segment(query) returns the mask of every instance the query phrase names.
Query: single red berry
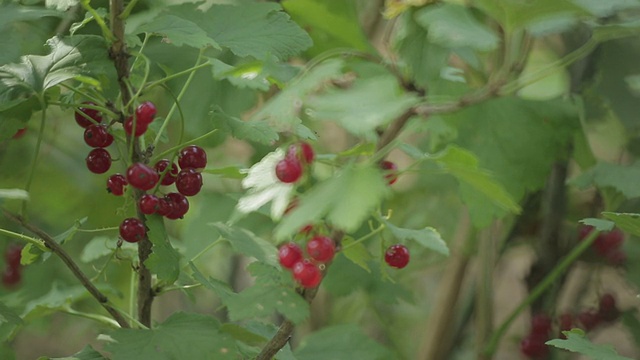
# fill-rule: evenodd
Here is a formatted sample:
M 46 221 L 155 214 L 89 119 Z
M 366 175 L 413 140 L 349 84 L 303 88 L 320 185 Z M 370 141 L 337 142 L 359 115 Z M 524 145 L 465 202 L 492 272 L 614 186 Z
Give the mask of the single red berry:
M 107 131 L 106 127 L 96 124 L 92 124 L 85 129 L 84 136 L 85 143 L 90 146 L 96 148 L 102 148 L 107 147 L 113 143 L 114 139 L 112 135 Z
M 125 176 L 119 173 L 117 173 L 110 176 L 107 180 L 107 191 L 116 196 L 120 196 L 124 194 L 124 188 L 127 184 L 127 180 L 126 180 Z
M 161 184 L 166 186 L 170 185 L 174 183 L 179 172 L 179 170 L 176 164 L 171 162 L 167 159 L 162 159 L 157 162 L 154 167 L 158 174 L 161 174 L 166 170 L 170 163 L 172 168 L 162 175 Z
M 626 255 L 622 249 L 615 249 L 615 250 L 608 252 L 605 256 L 606 261 L 610 264 L 614 266 L 618 266 L 625 265 L 623 264 L 627 261 L 627 257 Z
M 111 159 L 110 155 L 108 151 L 102 148 L 96 148 L 89 152 L 89 153 L 85 160 L 87 166 L 90 171 L 97 174 L 101 174 L 107 172 L 111 165 Z
M 151 190 L 158 183 L 159 177 L 158 173 L 152 168 L 142 163 L 138 162 L 131 165 L 127 170 L 126 174 L 126 178 L 129 184 L 134 187 L 146 191 Z
M 11 244 L 5 249 L 5 253 L 4 255 L 6 262 L 9 267 L 17 268 L 21 266 L 20 262 L 21 260 L 21 252 L 23 248 L 21 245 L 15 244 Z
M 548 340 L 545 338 L 535 334 L 531 334 L 524 338 L 523 338 L 520 344 L 520 350 L 522 354 L 528 357 L 533 358 L 541 358 L 545 357 L 548 353 L 549 349 L 545 343 Z
M 311 258 L 319 262 L 328 262 L 332 260 L 334 256 L 335 252 L 335 247 L 334 243 L 332 239 L 328 237 L 319 235 L 314 237 L 308 241 L 306 246 L 307 252 Z
M 385 252 L 385 261 L 389 266 L 394 267 L 400 269 L 405 267 L 408 263 L 410 259 L 409 251 L 407 247 L 401 244 L 396 244 L 389 247 Z
M 83 107 L 79 107 L 76 111 L 75 116 L 76 121 L 81 127 L 86 128 L 94 123 L 98 123 L 102 122 L 102 117 L 99 111 L 94 109 L 91 109 Z M 83 104 L 89 105 L 96 106 L 96 104 L 92 102 L 83 102 Z M 92 119 L 93 121 L 89 120 L 88 118 Z
M 617 307 L 615 298 L 611 293 L 607 293 L 602 295 L 599 302 L 598 316 L 603 320 L 608 322 L 615 321 L 620 316 L 620 312 Z
M 531 334 L 537 334 L 541 336 L 547 336 L 550 334 L 552 327 L 552 319 L 546 314 L 538 314 L 533 316 L 531 320 Z
M 397 180 L 398 177 L 397 172 L 398 168 L 396 164 L 390 161 L 384 161 L 380 162 L 380 167 L 385 173 L 385 178 L 387 181 L 389 185 L 390 185 L 394 184 Z
M 572 315 L 568 313 L 564 313 L 559 316 L 558 321 L 558 327 L 560 332 L 559 337 L 562 339 L 566 339 L 566 336 L 561 332 L 564 331 L 568 331 L 572 329 L 573 327 L 573 317 Z
M 599 316 L 597 312 L 593 311 L 584 311 L 578 315 L 577 320 L 583 327 L 584 331 L 589 331 L 593 329 L 600 324 L 601 320 L 602 320 Z
M 155 116 L 157 112 L 155 105 L 149 101 L 145 101 L 139 105 L 136 109 L 136 115 L 137 121 L 143 124 L 147 125 L 153 122 Z
M 618 250 L 622 244 L 624 240 L 624 234 L 619 230 L 615 229 L 607 233 L 601 233 L 592 245 L 593 247 L 600 256 L 606 257 L 608 254 Z
M 281 181 L 285 183 L 293 183 L 299 180 L 302 174 L 302 167 L 299 160 L 296 158 L 286 158 L 276 163 L 275 171 L 277 178 Z
M 139 137 L 140 136 L 146 132 L 148 128 L 148 124 L 143 123 L 137 120 L 136 119 L 135 128 L 135 137 Z M 134 121 L 133 117 L 130 117 L 125 120 L 123 126 L 126 134 L 130 136 L 133 133 Z
M 322 278 L 322 274 L 317 266 L 311 262 L 307 260 L 303 260 L 295 263 L 292 270 L 294 279 L 301 285 L 306 288 L 313 288 L 317 287 L 320 283 Z
M 308 165 L 312 163 L 315 157 L 315 153 L 311 145 L 305 142 L 301 142 L 300 144 L 300 148 L 302 155 L 302 160 Z
M 18 139 L 24 136 L 27 131 L 27 129 L 26 127 L 18 130 L 16 132 L 12 137 L 14 139 Z
M 302 249 L 295 243 L 290 242 L 280 246 L 278 251 L 279 261 L 282 266 L 287 269 L 292 269 L 295 264 L 302 261 L 303 257 Z
M 178 163 L 181 169 L 193 168 L 194 169 L 201 169 L 205 168 L 207 163 L 207 159 L 206 152 L 201 147 L 194 145 L 190 145 L 180 150 L 178 158 Z
M 158 197 L 152 194 L 143 194 L 140 198 L 138 202 L 139 209 L 142 213 L 147 215 L 154 214 L 157 210 L 159 201 Z
M 158 204 L 157 213 L 162 216 L 168 217 L 173 211 L 174 205 L 172 201 L 168 198 L 164 197 L 162 197 L 158 199 Z
M 180 171 L 176 180 L 176 187 L 178 191 L 182 194 L 186 196 L 192 196 L 196 195 L 200 191 L 203 184 L 202 177 L 200 173 L 196 171 L 192 168 L 187 168 Z
M 146 234 L 146 230 L 144 225 L 142 221 L 136 218 L 128 218 L 123 220 L 119 228 L 119 232 L 122 239 L 128 242 L 133 243 L 143 240 Z
M 182 194 L 173 192 L 166 195 L 166 199 L 172 203 L 172 209 L 166 216 L 167 218 L 172 220 L 177 219 L 183 218 L 186 213 L 188 212 L 189 208 L 189 202 L 187 198 Z
M 12 287 L 16 286 L 21 280 L 21 268 L 19 267 L 15 267 L 7 266 L 7 268 L 6 266 L 2 275 L 2 282 L 4 286 L 9 288 Z
M 584 226 L 580 226 L 578 230 L 578 240 L 581 241 L 585 239 L 594 229 L 594 227 L 587 225 L 582 225 Z

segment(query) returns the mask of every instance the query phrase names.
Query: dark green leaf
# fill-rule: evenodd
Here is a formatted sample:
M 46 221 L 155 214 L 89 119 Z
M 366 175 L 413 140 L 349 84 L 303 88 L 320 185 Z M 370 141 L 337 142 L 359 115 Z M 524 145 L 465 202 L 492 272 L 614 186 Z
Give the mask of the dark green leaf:
M 0 302 L 0 323 L 8 323 L 18 325 L 23 324 L 23 320 L 22 319 L 18 314 L 18 313 L 6 305 L 1 301 Z
M 271 145 L 280 138 L 275 129 L 272 128 L 268 122 L 257 120 L 244 121 L 235 117 L 228 115 L 219 109 L 215 109 L 212 113 L 215 118 L 222 121 L 217 122 L 219 126 L 227 128 L 235 138 L 248 141 L 255 142 L 267 145 Z
M 370 360 L 383 359 L 390 359 L 391 355 L 388 349 L 366 336 L 358 326 L 352 324 L 327 327 L 315 332 L 301 340 L 300 346 L 293 352 L 298 360 L 315 360 L 338 359 L 366 359 Z
M 585 335 L 583 331 L 579 329 L 573 329 L 575 330 L 562 332 L 567 336 L 567 340 L 557 339 L 547 341 L 546 344 L 550 345 L 573 352 L 576 352 L 595 360 L 631 360 L 633 359 L 618 355 L 611 345 L 607 345 L 593 344 Z
M 365 246 L 361 243 L 355 243 L 351 237 L 345 237 L 342 241 L 342 246 L 341 253 L 348 259 L 368 272 L 372 272 L 367 264 L 372 258 L 371 254 Z
M 173 247 L 170 242 L 161 216 L 157 215 L 152 215 L 147 217 L 146 225 L 148 229 L 147 235 L 153 245 L 152 249 L 152 253 L 144 263 L 152 272 L 158 276 L 158 279 L 168 284 L 172 284 L 178 277 L 180 273 L 180 255 Z
M 206 32 L 193 22 L 183 18 L 170 14 L 161 14 L 150 22 L 143 24 L 134 31 L 137 34 L 145 32 L 162 36 L 164 43 L 174 45 L 179 47 L 185 45 L 200 48 L 209 45 L 219 48 L 218 44 L 208 36 Z
M 62 18 L 65 14 L 59 11 L 33 6 L 22 6 L 11 4 L 0 5 L 0 30 L 4 30 L 4 28 L 13 22 L 38 20 L 44 17 L 57 17 Z
M 237 227 L 231 227 L 223 223 L 218 222 L 216 223 L 210 224 L 219 231 L 221 236 L 227 240 L 235 250 L 244 255 L 256 258 L 261 262 L 275 266 L 277 266 L 278 262 L 276 258 L 277 248 L 272 244 L 257 236 L 248 230 Z
M 42 357 L 38 360 L 109 360 L 101 354 L 92 348 L 91 345 L 86 345 L 81 351 L 69 357 L 59 358 Z
M 632 213 L 621 213 L 607 212 L 603 212 L 602 215 L 606 218 L 613 221 L 616 225 L 625 232 L 635 236 L 640 236 L 640 214 Z
M 210 277 L 207 279 L 191 261 L 190 263 L 190 267 L 193 273 L 192 277 L 197 281 L 220 297 L 223 302 L 228 302 L 234 294 L 233 290 L 225 283 L 216 279 Z

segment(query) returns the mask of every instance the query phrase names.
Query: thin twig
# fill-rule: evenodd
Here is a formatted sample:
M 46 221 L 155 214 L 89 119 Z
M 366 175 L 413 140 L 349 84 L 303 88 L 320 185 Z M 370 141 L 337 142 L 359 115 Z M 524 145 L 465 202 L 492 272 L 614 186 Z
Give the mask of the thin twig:
M 3 209 L 2 211 L 5 217 L 14 222 L 20 225 L 34 234 L 41 238 L 47 248 L 61 259 L 74 275 L 87 290 L 113 318 L 123 328 L 128 328 L 130 327 L 123 315 L 110 305 L 107 296 L 100 291 L 82 271 L 76 263 L 62 247 L 49 234 L 37 227 L 25 221 L 21 216 L 13 214 Z

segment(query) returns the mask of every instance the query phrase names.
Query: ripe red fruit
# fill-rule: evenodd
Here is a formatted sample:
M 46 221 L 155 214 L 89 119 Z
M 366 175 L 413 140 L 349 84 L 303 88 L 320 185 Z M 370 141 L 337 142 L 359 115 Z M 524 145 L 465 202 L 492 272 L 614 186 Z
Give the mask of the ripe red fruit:
M 311 145 L 305 142 L 301 142 L 299 143 L 290 145 L 287 151 L 286 158 L 289 159 L 297 159 L 306 165 L 310 165 L 313 161 L 315 157 L 315 153 Z
M 21 280 L 21 268 L 17 267 L 15 267 L 7 266 L 7 268 L 6 266 L 2 275 L 2 282 L 5 287 L 13 287 L 18 284 Z
M 187 198 L 182 194 L 173 192 L 166 195 L 165 197 L 168 201 L 172 203 L 171 210 L 167 215 L 164 215 L 169 219 L 178 219 L 182 218 L 188 212 L 189 208 L 189 202 Z
M 285 183 L 293 183 L 299 180 L 302 174 L 302 167 L 300 161 L 296 158 L 291 158 L 287 157 L 276 164 L 275 171 L 277 178 L 281 181 Z
M 157 213 L 162 216 L 166 217 L 173 212 L 174 205 L 172 201 L 168 198 L 164 197 L 162 197 L 158 199 L 158 204 Z
M 548 315 L 544 314 L 538 314 L 533 316 L 531 320 L 531 333 L 536 334 L 542 336 L 548 336 L 551 331 L 552 327 L 552 319 Z
M 394 267 L 400 269 L 405 267 L 408 263 L 410 259 L 409 251 L 407 247 L 401 244 L 396 244 L 389 247 L 385 252 L 385 261 L 389 266 Z
M 176 164 L 171 162 L 167 159 L 160 159 L 154 166 L 155 170 L 160 174 L 166 170 L 170 163 L 171 167 L 163 176 L 162 174 L 161 184 L 166 186 L 170 185 L 174 183 L 179 172 L 179 170 Z
M 11 137 L 14 139 L 18 139 L 22 137 L 26 133 L 27 129 L 26 127 L 24 128 L 18 129 L 14 135 Z
M 144 214 L 149 215 L 154 213 L 157 211 L 159 200 L 157 196 L 150 194 L 144 194 L 139 198 L 138 204 L 140 211 Z
M 585 311 L 580 313 L 577 318 L 578 322 L 582 325 L 584 330 L 587 331 L 591 330 L 600 324 L 601 320 L 602 320 L 599 316 L 597 312 L 593 311 Z
M 146 165 L 138 162 L 131 165 L 127 170 L 126 174 L 126 178 L 129 184 L 134 187 L 145 191 L 150 190 L 158 183 L 159 177 L 158 173 L 153 169 Z
M 196 171 L 192 168 L 187 168 L 180 171 L 176 180 L 176 187 L 178 191 L 182 194 L 186 196 L 192 196 L 196 195 L 200 191 L 203 184 L 202 175 Z
M 535 334 L 531 334 L 524 338 L 523 338 L 520 344 L 520 350 L 522 354 L 528 357 L 533 358 L 541 358 L 547 355 L 549 350 L 546 344 L 544 343 L 548 340 L 545 338 Z
M 145 101 L 139 105 L 136 109 L 136 117 L 138 122 L 145 125 L 149 125 L 153 121 L 155 116 L 157 112 L 155 105 L 149 101 Z
M 281 246 L 278 251 L 279 261 L 282 266 L 287 269 L 292 269 L 295 264 L 302 261 L 303 257 L 302 249 L 295 243 L 290 242 Z
M 615 321 L 619 317 L 620 313 L 616 305 L 616 301 L 614 296 L 609 293 L 605 293 L 607 294 L 602 295 L 599 301 L 599 305 L 598 314 L 599 318 L 605 321 Z
M 112 135 L 108 133 L 106 127 L 96 124 L 92 124 L 85 129 L 84 136 L 85 143 L 90 146 L 96 148 L 102 148 L 107 147 L 112 144 L 114 139 Z
M 178 163 L 181 169 L 193 168 L 194 169 L 201 169 L 205 168 L 207 163 L 207 159 L 206 152 L 201 147 L 194 145 L 190 145 L 180 150 L 178 158 Z
M 142 221 L 136 218 L 128 218 L 123 220 L 119 228 L 119 232 L 122 239 L 128 242 L 133 243 L 143 240 L 146 234 L 146 230 L 144 225 Z
M 307 242 L 306 250 L 310 257 L 319 262 L 328 262 L 332 260 L 334 256 L 335 250 L 335 246 L 332 239 L 328 237 L 324 236 L 315 236 Z
M 127 179 L 121 174 L 117 173 L 110 176 L 107 180 L 107 191 L 116 196 L 120 196 L 124 194 L 124 188 L 127 184 Z
M 380 161 L 380 168 L 384 171 L 385 175 L 385 178 L 390 186 L 391 185 L 394 184 L 397 180 L 397 176 L 398 178 L 397 172 L 398 168 L 396 164 L 390 161 Z
M 322 275 L 318 267 L 314 264 L 307 260 L 303 260 L 295 263 L 292 270 L 294 279 L 301 285 L 306 288 L 313 288 L 317 287 L 321 283 Z
M 143 123 L 140 121 L 136 119 L 135 130 L 135 137 L 139 137 L 140 136 L 146 132 L 148 128 L 148 124 Z M 133 132 L 134 133 L 133 129 L 134 125 L 134 121 L 133 117 L 130 117 L 125 120 L 123 126 L 126 134 L 130 136 Z
M 83 107 L 80 107 L 76 110 L 75 117 L 76 122 L 82 127 L 85 128 L 95 123 L 93 122 L 98 123 L 102 122 L 102 117 L 99 111 L 94 109 L 91 109 Z M 96 104 L 92 102 L 82 102 L 85 104 L 95 106 Z M 92 119 L 93 121 L 89 120 L 88 118 Z
M 4 255 L 6 262 L 9 267 L 17 268 L 21 266 L 20 262 L 21 260 L 21 256 L 22 246 L 17 244 L 11 244 L 5 249 L 5 253 Z
M 90 151 L 88 155 L 85 160 L 87 166 L 90 171 L 97 174 L 101 174 L 107 172 L 111 165 L 111 159 L 110 155 L 108 151 L 102 148 L 97 148 Z
M 613 252 L 619 249 L 622 244 L 624 240 L 624 235 L 619 229 L 615 229 L 607 233 L 601 233 L 592 245 L 598 254 L 604 257 Z

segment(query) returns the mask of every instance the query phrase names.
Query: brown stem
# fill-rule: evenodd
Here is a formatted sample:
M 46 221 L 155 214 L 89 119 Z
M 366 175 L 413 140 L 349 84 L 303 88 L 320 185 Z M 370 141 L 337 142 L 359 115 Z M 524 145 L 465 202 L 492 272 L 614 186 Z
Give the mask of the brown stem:
M 122 328 L 128 328 L 130 327 L 123 315 L 110 305 L 107 296 L 100 292 L 69 255 L 49 234 L 37 227 L 25 221 L 21 216 L 13 214 L 3 209 L 2 211 L 5 217 L 23 227 L 39 237 L 47 248 L 61 259 L 74 275 L 87 290 L 113 318 Z

